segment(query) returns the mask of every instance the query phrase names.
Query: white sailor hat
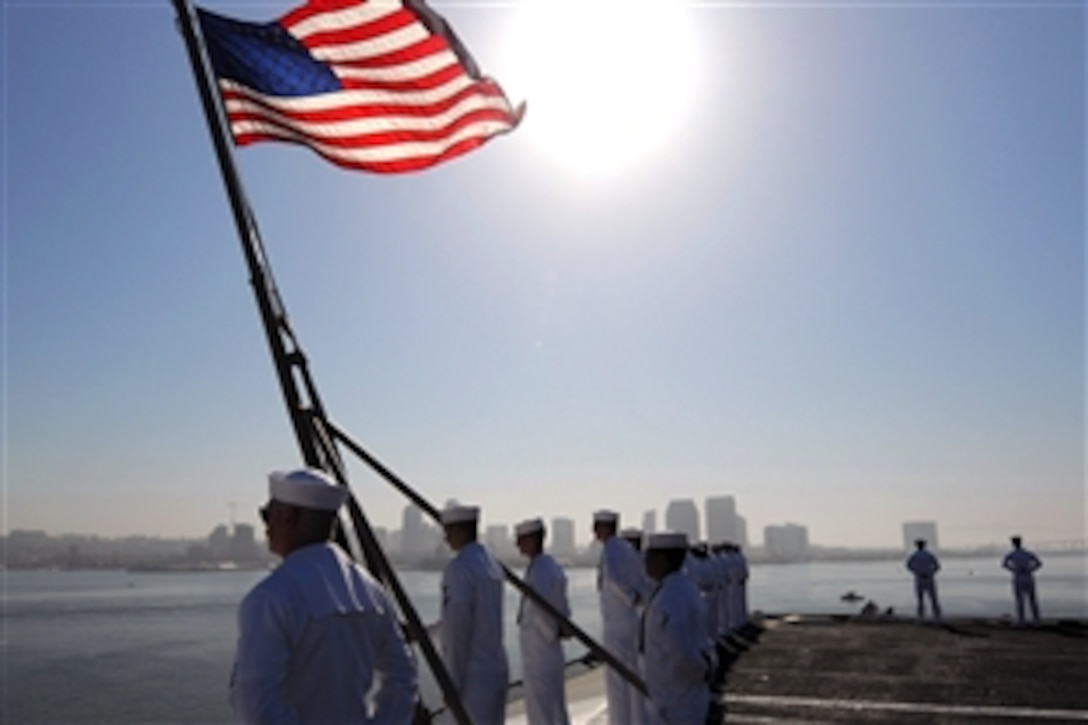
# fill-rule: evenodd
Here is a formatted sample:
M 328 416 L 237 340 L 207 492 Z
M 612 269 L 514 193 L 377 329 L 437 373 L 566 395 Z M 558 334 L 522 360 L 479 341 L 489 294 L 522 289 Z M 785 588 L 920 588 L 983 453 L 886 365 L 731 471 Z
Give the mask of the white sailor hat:
M 643 534 L 642 530 L 635 528 L 624 528 L 619 533 L 620 537 L 627 539 L 637 538 L 640 539 L 642 538 Z
M 304 468 L 291 471 L 274 471 L 269 474 L 269 490 L 271 499 L 302 508 L 330 511 L 337 511 L 348 496 L 348 490 L 323 471 L 312 468 Z
M 688 549 L 688 538 L 686 534 L 681 532 L 662 532 L 650 534 L 647 541 L 647 550 L 654 550 L 683 549 Z
M 544 531 L 544 522 L 538 517 L 525 520 L 518 523 L 515 527 L 515 535 L 519 537 Z
M 605 509 L 600 509 L 593 513 L 593 523 L 617 524 L 619 518 L 619 514 L 613 510 Z
M 441 513 L 441 524 L 446 525 L 478 522 L 480 510 L 478 506 L 456 505 L 452 505 L 444 509 Z

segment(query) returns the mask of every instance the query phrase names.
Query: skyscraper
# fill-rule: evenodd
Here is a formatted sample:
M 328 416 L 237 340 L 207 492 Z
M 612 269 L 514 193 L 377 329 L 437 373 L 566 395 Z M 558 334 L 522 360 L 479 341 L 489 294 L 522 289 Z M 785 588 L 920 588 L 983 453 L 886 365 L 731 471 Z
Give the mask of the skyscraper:
M 574 521 L 568 518 L 557 517 L 552 520 L 551 530 L 548 534 L 548 547 L 552 555 L 560 557 L 572 557 L 576 552 L 575 546 Z
M 644 534 L 654 533 L 656 530 L 656 510 L 648 510 L 643 513 L 642 520 L 642 530 Z
M 935 521 L 911 521 L 902 523 L 903 546 L 906 551 L 912 551 L 916 548 L 914 542 L 918 539 L 924 539 L 927 543 L 927 548 L 934 551 L 938 548 L 937 525 Z
M 671 531 L 687 533 L 690 541 L 696 541 L 700 539 L 699 532 L 700 531 L 698 510 L 693 500 L 689 499 L 670 500 L 667 506 L 665 516 L 666 528 Z
M 414 505 L 410 504 L 403 509 L 400 543 L 402 556 L 410 560 L 421 559 L 429 553 L 430 538 L 420 509 Z
M 746 521 L 737 514 L 735 502 L 733 496 L 707 497 L 705 505 L 707 540 L 711 542 L 718 542 L 729 541 L 743 545 L 747 545 Z
M 791 522 L 781 526 L 773 525 L 764 528 L 764 547 L 769 558 L 782 561 L 796 561 L 806 559 L 808 550 L 808 532 L 806 527 Z
M 493 524 L 487 526 L 485 532 L 485 542 L 492 555 L 499 558 L 509 557 L 514 551 L 509 528 L 501 524 Z

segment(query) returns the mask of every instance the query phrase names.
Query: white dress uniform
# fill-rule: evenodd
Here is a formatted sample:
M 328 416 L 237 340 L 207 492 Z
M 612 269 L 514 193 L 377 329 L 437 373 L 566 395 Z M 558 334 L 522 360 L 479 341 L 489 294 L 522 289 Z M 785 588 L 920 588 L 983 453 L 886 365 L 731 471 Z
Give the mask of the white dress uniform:
M 567 725 L 568 717 L 565 698 L 564 657 L 560 636 L 560 623 L 537 604 L 523 596 L 520 603 L 517 619 L 522 657 L 526 713 L 529 725 Z M 550 555 L 541 552 L 530 561 L 525 577 L 526 583 L 556 609 L 569 617 L 570 611 L 567 595 L 567 579 L 562 569 Z
M 496 725 L 504 722 L 508 677 L 508 664 L 503 642 L 503 572 L 488 550 L 477 542 L 470 542 L 460 549 L 444 570 L 442 578 L 442 614 L 438 630 L 443 660 L 460 695 L 466 711 L 474 725 Z
M 907 559 L 906 566 L 914 575 L 917 606 L 917 619 L 920 621 L 924 619 L 924 596 L 929 598 L 933 618 L 939 624 L 942 619 L 941 608 L 938 601 L 935 576 L 940 567 L 937 557 L 925 549 L 918 549 Z
M 711 654 L 712 645 L 707 635 L 705 604 L 698 590 L 688 577 L 678 571 L 666 576 L 652 595 L 642 622 L 642 642 L 645 680 L 651 696 L 651 703 L 648 709 L 648 722 L 654 724 L 702 725 L 705 721 L 710 701 L 710 691 L 707 683 L 714 660 Z
M 729 631 L 736 631 L 744 627 L 748 622 L 747 582 L 749 578 L 749 569 L 746 557 L 739 548 L 735 548 L 732 552 L 729 560 L 731 565 L 731 594 L 733 598 L 730 607 L 732 618 Z
M 731 603 L 733 599 L 733 589 L 729 577 L 729 564 L 727 558 L 728 552 L 723 549 L 714 554 L 713 559 L 715 575 L 719 592 L 717 618 L 717 636 L 722 637 L 729 634 L 730 612 Z
M 642 558 L 629 543 L 613 535 L 603 542 L 598 577 L 603 645 L 633 672 L 638 672 L 638 643 L 639 615 L 636 608 L 647 596 Z M 631 725 L 639 720 L 645 700 L 642 694 L 610 667 L 605 674 L 608 720 L 611 725 Z
M 717 568 L 711 556 L 699 557 L 689 553 L 686 558 L 683 571 L 695 585 L 704 601 L 706 609 L 707 631 L 708 636 L 715 637 L 718 629 L 718 614 L 719 588 L 716 580 Z
M 236 720 L 249 723 L 410 723 L 417 692 L 417 670 L 400 632 L 393 609 L 383 588 L 333 543 L 307 545 L 290 553 L 269 576 L 255 586 L 241 603 L 238 616 L 240 634 L 229 696 Z
M 1034 572 L 1042 566 L 1041 562 L 1035 554 L 1025 549 L 1019 547 L 1014 549 L 1005 556 L 1002 566 L 1013 574 L 1013 591 L 1017 614 L 1017 625 L 1022 627 L 1025 623 L 1024 605 L 1026 600 L 1030 606 L 1034 623 L 1038 624 L 1040 619 L 1035 587 Z

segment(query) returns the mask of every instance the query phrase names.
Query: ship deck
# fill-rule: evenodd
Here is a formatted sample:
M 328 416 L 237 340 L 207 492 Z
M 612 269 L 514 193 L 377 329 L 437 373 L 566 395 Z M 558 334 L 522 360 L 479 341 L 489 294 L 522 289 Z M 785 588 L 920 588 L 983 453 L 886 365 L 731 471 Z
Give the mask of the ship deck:
M 1038 628 L 1018 630 L 1001 621 L 953 620 L 940 627 L 896 619 L 863 619 L 848 617 L 790 616 L 764 618 L 734 638 L 720 695 L 728 723 L 924 723 L 971 724 L 1003 722 L 1088 722 L 1088 623 L 1074 620 L 1048 621 Z M 567 695 L 572 724 L 599 725 L 606 722 L 601 668 L 568 679 Z M 524 723 L 524 715 L 516 705 L 511 707 L 508 723 Z

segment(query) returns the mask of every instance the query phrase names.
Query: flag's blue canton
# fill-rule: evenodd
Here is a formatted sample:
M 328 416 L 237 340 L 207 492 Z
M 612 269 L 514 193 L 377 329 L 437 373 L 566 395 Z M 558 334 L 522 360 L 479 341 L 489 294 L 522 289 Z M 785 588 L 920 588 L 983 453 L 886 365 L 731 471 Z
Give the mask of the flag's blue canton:
M 198 9 L 202 31 L 215 74 L 220 78 L 226 78 L 268 95 L 285 96 L 304 96 L 341 90 L 342 85 L 327 65 L 314 59 L 306 47 L 275 22 L 261 24 L 238 21 Z

